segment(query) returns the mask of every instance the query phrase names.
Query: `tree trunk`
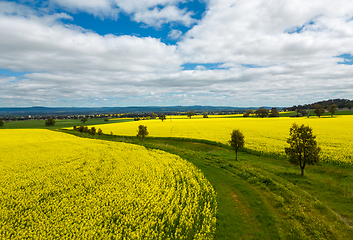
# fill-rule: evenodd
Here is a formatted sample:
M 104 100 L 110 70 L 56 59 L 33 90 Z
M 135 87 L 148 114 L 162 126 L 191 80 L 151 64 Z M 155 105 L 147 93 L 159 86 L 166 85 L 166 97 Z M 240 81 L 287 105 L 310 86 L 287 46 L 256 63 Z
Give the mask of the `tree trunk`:
M 301 168 L 301 175 L 304 176 L 304 168 Z
M 236 152 L 236 161 L 237 159 L 237 150 Z

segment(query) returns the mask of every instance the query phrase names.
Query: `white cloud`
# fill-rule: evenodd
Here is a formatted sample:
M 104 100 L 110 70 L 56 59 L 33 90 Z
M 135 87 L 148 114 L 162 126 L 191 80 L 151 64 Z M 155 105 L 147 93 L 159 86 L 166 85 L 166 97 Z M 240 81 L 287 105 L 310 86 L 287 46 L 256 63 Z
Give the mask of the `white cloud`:
M 146 82 L 161 74 L 179 71 L 182 63 L 175 46 L 168 46 L 154 38 L 140 38 L 132 36 L 120 36 L 108 35 L 102 36 L 75 26 L 63 25 L 57 18 L 68 17 L 64 14 L 39 16 L 30 14 L 25 16 L 6 14 L 0 11 L 0 69 L 8 69 L 13 71 L 32 72 L 16 78 L 2 78 L 2 97 L 14 99 L 18 98 L 27 99 L 27 104 L 33 103 L 33 99 L 59 99 L 63 98 L 74 99 L 87 98 L 91 96 L 98 97 L 107 94 L 111 96 L 119 95 L 126 96 L 139 93 L 143 94 L 138 86 L 147 86 Z
M 196 21 L 190 16 L 194 13 L 177 7 L 176 5 L 186 0 L 128 0 L 130 1 L 122 0 L 103 0 L 99 1 L 93 0 L 50 0 L 51 4 L 60 6 L 72 12 L 81 11 L 87 12 L 101 18 L 110 18 L 117 19 L 120 12 L 126 13 L 131 15 L 131 17 L 134 21 L 159 28 L 162 24 L 176 22 L 189 26 Z
M 202 65 L 197 65 L 195 68 L 195 70 L 206 70 L 206 67 Z
M 39 17 L 32 15 L 24 17 L 15 15 L 6 15 L 0 14 L 0 64 L 2 68 L 10 69 L 16 71 L 25 71 L 70 72 L 74 73 L 85 72 L 113 71 L 122 73 L 127 72 L 145 72 L 166 71 L 179 69 L 181 61 L 175 53 L 175 46 L 167 46 L 156 39 L 152 38 L 140 38 L 132 36 L 117 36 L 111 35 L 101 36 L 93 32 L 85 31 L 74 26 L 65 25 L 55 21 L 55 19 L 68 16 L 64 14 L 49 16 Z
M 173 30 L 170 31 L 168 35 L 169 38 L 175 40 L 179 38 L 182 34 L 182 31 L 173 29 Z
M 181 2 L 186 2 L 186 0 L 132 0 L 128 1 L 124 0 L 113 0 L 117 6 L 125 11 L 125 12 L 130 13 L 138 12 L 142 9 L 148 9 L 153 8 L 157 6 L 162 6 L 175 5 Z
M 238 0 L 210 1 L 203 19 L 181 38 L 179 30 L 170 30 L 169 38 L 181 39 L 177 46 L 163 44 L 159 39 L 108 35 L 102 36 L 78 26 L 61 24 L 60 18 L 71 18 L 66 13 L 47 15 L 14 3 L 0 2 L 0 69 L 27 72 L 24 76 L 12 77 L 0 76 L 0 100 L 6 106 L 29 106 L 41 103 L 50 106 L 88 106 L 92 104 L 89 100 L 96 99 L 95 104 L 103 106 L 200 104 L 242 106 L 287 106 L 312 102 L 326 98 L 353 98 L 353 65 L 336 64 L 344 61 L 336 56 L 346 53 L 353 54 L 353 8 L 351 1 L 304 1 L 256 0 L 252 1 Z M 112 5 L 119 6 L 118 10 L 130 13 L 139 21 L 158 26 L 168 21 L 181 21 L 185 24 L 189 22 L 190 13 L 173 7 L 179 1 L 140 1 L 90 2 L 86 3 L 82 1 L 64 2 L 68 8 L 82 9 L 86 7 L 108 15 Z M 182 64 L 192 63 L 196 66 L 195 70 L 182 70 Z M 224 69 L 209 70 L 202 63 L 210 63 Z M 166 7 L 157 9 L 157 4 Z
M 104 18 L 110 18 L 117 19 L 119 12 L 119 10 L 112 5 L 111 1 L 107 0 L 98 0 L 100 1 L 92 0 L 50 0 L 51 5 L 58 5 L 65 8 L 67 10 L 74 12 L 83 11 L 92 14 L 97 17 Z
M 179 44 L 179 48 L 187 62 L 208 63 L 225 62 L 243 64 L 271 65 L 291 61 L 300 61 L 304 58 L 311 58 L 314 62 L 316 58 L 326 57 L 327 58 L 347 52 L 352 52 L 353 46 L 353 21 L 347 21 L 353 17 L 353 3 L 349 0 L 342 0 L 333 2 L 329 0 L 311 1 L 298 0 L 294 1 L 287 1 L 275 0 L 271 1 L 257 0 L 252 1 L 240 0 L 217 1 L 212 0 L 202 21 L 186 34 L 184 40 Z M 305 25 L 300 33 L 288 34 L 287 31 L 300 28 Z
M 195 21 L 191 16 L 191 12 L 187 12 L 186 10 L 182 10 L 177 7 L 173 6 L 167 6 L 161 9 L 160 9 L 156 7 L 151 10 L 149 9 L 145 9 L 141 11 L 135 13 L 133 19 L 137 22 L 142 22 L 148 25 L 157 27 L 161 27 L 163 24 L 171 22 L 179 22 L 186 26 L 190 26 L 191 24 L 195 23 Z

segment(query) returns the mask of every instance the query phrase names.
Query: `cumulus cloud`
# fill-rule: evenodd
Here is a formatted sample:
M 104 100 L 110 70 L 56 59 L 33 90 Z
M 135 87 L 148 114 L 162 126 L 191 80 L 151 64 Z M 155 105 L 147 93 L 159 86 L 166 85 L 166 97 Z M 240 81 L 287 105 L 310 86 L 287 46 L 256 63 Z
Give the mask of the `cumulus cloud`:
M 353 66 L 339 63 L 349 63 L 345 56 L 353 56 L 353 5 L 350 0 L 290 1 L 274 0 L 270 1 L 260 0 L 249 1 L 241 0 L 209 0 L 207 10 L 200 21 L 182 36 L 180 30 L 171 30 L 168 35 L 172 39 L 180 39 L 176 45 L 168 45 L 153 37 L 143 38 L 132 36 L 99 35 L 87 29 L 83 29 L 79 26 L 61 23 L 60 19 L 71 17 L 65 13 L 49 15 L 18 4 L 0 1 L 0 68 L 27 73 L 20 76 L 0 76 L 0 100 L 8 106 L 30 106 L 34 105 L 61 106 L 94 106 L 159 105 L 188 105 L 193 104 L 243 106 L 287 106 L 306 103 L 329 98 L 353 98 Z M 133 20 L 156 26 L 172 21 L 179 21 L 186 25 L 192 23 L 191 12 L 174 7 L 179 1 L 168 0 L 140 1 L 77 1 L 59 1 L 69 9 L 83 10 L 98 16 L 113 16 L 112 9 L 129 13 Z M 184 70 L 186 64 L 196 68 Z
M 178 44 L 178 49 L 185 62 L 194 63 L 218 63 L 222 66 L 230 67 L 229 74 L 233 71 L 240 78 L 246 79 L 247 83 L 241 88 L 256 93 L 258 99 L 270 99 L 262 96 L 268 91 L 284 99 L 291 99 L 285 96 L 294 93 L 297 99 L 307 99 L 309 94 L 316 97 L 322 94 L 328 98 L 341 97 L 352 98 L 353 94 L 346 90 L 340 92 L 336 89 L 347 89 L 352 90 L 352 65 L 338 65 L 337 62 L 350 62 L 336 57 L 344 53 L 351 54 L 353 47 L 353 4 L 350 0 L 330 1 L 282 1 L 278 0 L 270 1 L 257 0 L 253 1 L 239 0 L 218 1 L 211 0 L 202 21 L 191 29 Z M 229 81 L 229 85 L 216 85 L 225 86 L 224 91 L 231 89 L 232 81 Z M 235 94 L 243 94 L 238 92 L 234 89 Z
M 179 38 L 182 34 L 182 31 L 173 29 L 173 30 L 170 31 L 168 35 L 169 38 L 175 40 Z
M 307 1 L 301 0 L 285 2 L 280 0 L 267 1 L 259 0 L 250 1 L 242 0 L 236 0 L 221 1 L 211 0 L 207 11 L 202 21 L 185 35 L 184 40 L 178 45 L 183 54 L 185 61 L 203 63 L 225 62 L 243 64 L 271 65 L 291 61 L 300 61 L 304 58 L 317 59 L 315 58 L 330 57 L 352 51 L 353 21 L 353 3 L 349 0 L 341 0 L 333 2 L 328 0 L 318 1 Z
M 128 0 L 130 1 L 122 0 L 103 0 L 99 1 L 91 0 L 50 0 L 51 4 L 63 7 L 71 12 L 82 11 L 92 14 L 97 17 L 117 19 L 119 17 L 119 13 L 125 13 L 131 15 L 131 19 L 139 23 L 143 23 L 147 25 L 159 28 L 162 25 L 166 23 L 176 22 L 188 26 L 196 22 L 192 17 L 193 12 L 178 8 L 177 5 L 186 1 L 184 0 Z
M 160 9 L 156 7 L 151 10 L 146 9 L 142 11 L 135 13 L 133 19 L 137 22 L 142 22 L 148 25 L 157 27 L 161 27 L 163 24 L 171 22 L 179 22 L 186 26 L 189 26 L 195 22 L 195 21 L 191 16 L 191 12 L 187 12 L 186 10 L 182 10 L 177 7 L 173 6 L 167 6 L 161 9 Z
M 182 62 L 176 51 L 176 46 L 168 46 L 157 39 L 149 37 L 141 38 L 126 35 L 122 36 L 107 35 L 101 36 L 93 32 L 82 29 L 76 26 L 62 24 L 58 19 L 69 16 L 65 14 L 59 14 L 39 16 L 32 14 L 23 15 L 3 13 L 0 9 L 0 69 L 8 69 L 13 71 L 32 72 L 15 78 L 2 78 L 2 96 L 9 99 L 18 97 L 27 98 L 29 102 L 34 98 L 46 99 L 77 98 L 86 98 L 90 96 L 100 96 L 108 91 L 111 97 L 124 91 L 124 96 L 128 96 L 134 86 L 144 85 L 144 82 L 159 74 L 179 71 Z
M 65 8 L 67 10 L 69 10 L 73 12 L 82 11 L 92 14 L 97 17 L 105 18 L 107 17 L 111 18 L 116 19 L 119 13 L 118 9 L 114 8 L 109 0 L 98 0 L 100 1 L 92 0 L 50 0 L 51 5 L 58 5 Z
M 156 39 L 148 37 L 146 38 L 140 38 L 132 36 L 119 36 L 109 35 L 101 36 L 95 33 L 89 31 L 85 31 L 75 26 L 65 25 L 56 20 L 63 17 L 69 17 L 65 14 L 58 14 L 40 17 L 34 15 L 26 16 L 10 15 L 0 14 L 0 30 L 1 34 L 0 43 L 0 64 L 2 68 L 18 71 L 38 71 L 76 73 L 102 71 L 110 71 L 122 73 L 127 72 L 143 72 L 166 71 L 179 69 L 181 61 L 175 53 L 175 46 L 168 46 Z M 167 66 L 165 62 L 169 63 Z

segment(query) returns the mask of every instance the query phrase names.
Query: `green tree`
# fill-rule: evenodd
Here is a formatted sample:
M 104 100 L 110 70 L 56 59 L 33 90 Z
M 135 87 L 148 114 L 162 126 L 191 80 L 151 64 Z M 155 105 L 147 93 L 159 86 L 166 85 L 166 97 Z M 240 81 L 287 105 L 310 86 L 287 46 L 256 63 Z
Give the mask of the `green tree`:
M 195 115 L 195 112 L 194 111 L 190 111 L 187 113 L 187 117 L 191 118 L 191 117 Z
M 74 125 L 73 128 L 74 131 L 77 131 L 78 129 L 76 125 Z
M 269 112 L 269 110 L 265 108 L 262 107 L 260 108 L 255 111 L 255 115 L 258 117 L 264 118 L 264 117 L 268 116 Z
M 243 115 L 243 117 L 248 117 L 253 114 L 254 114 L 254 111 L 249 109 L 245 110 L 245 113 Z
M 330 105 L 327 109 L 329 110 L 327 111 L 331 113 L 331 117 L 333 117 L 334 114 L 337 110 L 337 106 L 334 104 Z
M 84 126 L 81 125 L 78 129 L 78 131 L 83 133 L 84 131 Z
M 155 113 L 153 111 L 151 114 L 151 118 L 154 119 L 155 119 L 159 116 Z
M 146 137 L 149 133 L 147 130 L 147 126 L 141 125 L 140 126 L 139 124 L 138 129 L 137 137 L 142 137 L 142 138 L 144 142 L 145 135 Z
M 0 118 L 0 127 L 4 126 L 4 120 Z
M 301 109 L 298 109 L 296 110 L 298 118 L 301 114 L 301 117 L 304 116 L 308 115 L 308 112 L 305 110 Z
M 203 116 L 203 118 L 208 118 L 208 117 L 207 113 L 204 113 Z
M 104 121 L 107 122 L 109 121 L 109 118 L 104 118 Z
M 346 105 L 347 108 L 350 109 L 353 107 L 353 106 L 352 102 L 348 102 Z
M 321 115 L 322 115 L 326 112 L 325 111 L 321 105 L 317 104 L 315 106 L 314 112 L 320 119 Z
M 231 140 L 229 140 L 229 144 L 234 148 L 236 155 L 236 159 L 237 161 L 238 151 L 239 150 L 244 147 L 244 143 L 245 143 L 244 139 L 244 135 L 242 133 L 239 129 L 234 129 L 231 134 Z
M 99 128 L 97 133 L 98 133 L 100 139 L 101 137 L 101 136 L 103 133 L 102 129 L 100 128 Z
M 55 119 L 51 118 L 48 118 L 45 123 L 45 126 L 54 126 L 55 124 Z
M 91 129 L 91 135 L 95 136 L 96 134 L 96 129 L 97 128 L 93 127 Z
M 85 116 L 80 120 L 83 122 L 84 125 L 87 120 L 88 120 L 86 116 Z
M 160 121 L 161 119 L 163 123 L 164 120 L 166 120 L 166 115 L 165 114 L 161 114 L 159 117 Z
M 321 150 L 317 145 L 316 138 L 313 134 L 313 129 L 303 124 L 299 127 L 295 122 L 290 129 L 290 136 L 287 140 L 289 147 L 285 147 L 285 152 L 289 158 L 289 162 L 296 165 L 299 165 L 301 169 L 301 175 L 304 176 L 304 169 L 307 164 L 313 165 L 319 162 L 319 154 Z
M 271 111 L 272 112 L 268 115 L 271 117 L 279 117 L 279 112 L 277 108 L 272 108 Z

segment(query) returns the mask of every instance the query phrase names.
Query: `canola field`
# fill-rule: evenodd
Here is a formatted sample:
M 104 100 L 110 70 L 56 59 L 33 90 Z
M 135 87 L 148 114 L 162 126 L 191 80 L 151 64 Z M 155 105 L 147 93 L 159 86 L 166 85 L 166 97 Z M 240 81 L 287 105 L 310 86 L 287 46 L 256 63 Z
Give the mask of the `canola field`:
M 143 147 L 129 144 L 80 138 L 67 134 L 45 130 L 0 130 L 0 239 L 73 239 L 77 238 L 82 239 L 213 239 L 215 233 L 217 204 L 215 191 L 201 172 L 193 165 L 177 156 L 162 151 L 148 150 Z
M 318 145 L 322 148 L 321 157 L 322 161 L 338 164 L 353 165 L 353 116 L 344 115 L 344 116 L 327 117 L 293 118 L 286 117 L 276 118 L 237 118 L 213 116 L 209 118 L 194 117 L 190 119 L 185 116 L 169 117 L 163 122 L 160 120 L 150 120 L 102 125 L 96 125 L 95 128 L 101 128 L 105 134 L 112 132 L 117 135 L 135 136 L 138 125 L 142 124 L 147 126 L 149 132 L 149 136 L 162 137 L 177 137 L 203 139 L 219 142 L 227 144 L 232 130 L 237 128 L 241 130 L 245 137 L 245 148 L 265 154 L 284 155 L 284 149 L 287 145 L 286 140 L 289 136 L 289 129 L 293 123 L 308 125 L 313 128 L 314 135 L 317 135 Z

